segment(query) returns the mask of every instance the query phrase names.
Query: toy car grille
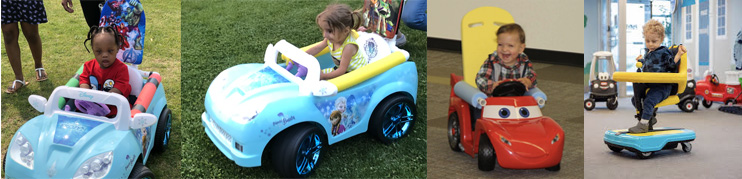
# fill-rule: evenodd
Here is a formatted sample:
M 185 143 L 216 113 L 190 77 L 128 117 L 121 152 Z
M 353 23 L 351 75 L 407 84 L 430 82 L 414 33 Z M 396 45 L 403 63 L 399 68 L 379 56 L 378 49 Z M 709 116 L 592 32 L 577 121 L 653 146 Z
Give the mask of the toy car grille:
M 211 118 L 210 122 L 214 129 L 216 129 L 217 133 L 216 134 L 220 136 L 223 139 L 230 143 L 232 142 L 232 137 L 225 131 L 212 119 Z

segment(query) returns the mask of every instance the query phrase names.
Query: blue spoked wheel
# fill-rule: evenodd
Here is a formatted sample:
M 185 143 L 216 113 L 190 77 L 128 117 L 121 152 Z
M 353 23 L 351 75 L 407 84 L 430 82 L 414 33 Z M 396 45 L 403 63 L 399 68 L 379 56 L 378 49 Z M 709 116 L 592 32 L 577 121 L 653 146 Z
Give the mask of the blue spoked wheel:
M 272 144 L 271 155 L 272 153 L 273 163 L 274 167 L 282 177 L 291 178 L 307 177 L 312 173 L 317 166 L 324 152 L 322 151 L 326 145 L 326 141 L 324 133 L 321 133 L 315 126 L 307 125 L 298 125 L 278 134 L 276 143 Z
M 371 132 L 375 134 L 379 140 L 386 144 L 392 143 L 409 134 L 413 130 L 416 117 L 416 106 L 411 97 L 404 95 L 396 95 L 388 98 L 381 102 L 373 112 L 371 122 Z
M 172 113 L 166 106 L 161 113 L 158 120 L 156 132 L 155 137 L 155 144 L 153 148 L 154 151 L 158 153 L 162 153 L 163 152 L 167 149 L 171 131 L 172 117 Z

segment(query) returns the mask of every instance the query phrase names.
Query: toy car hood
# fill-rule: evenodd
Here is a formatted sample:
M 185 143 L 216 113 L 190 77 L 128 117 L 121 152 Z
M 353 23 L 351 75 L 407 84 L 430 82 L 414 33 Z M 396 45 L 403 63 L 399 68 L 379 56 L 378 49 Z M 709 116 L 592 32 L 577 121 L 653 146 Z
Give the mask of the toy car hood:
M 542 115 L 539 107 L 534 99 L 529 96 L 519 96 L 517 97 L 495 97 L 487 99 L 487 104 L 483 109 L 483 113 L 482 117 L 485 121 L 490 122 L 496 126 L 497 134 L 509 140 L 514 143 L 526 143 L 530 145 L 535 145 L 548 144 L 556 135 L 562 131 L 560 126 L 550 118 Z
M 326 81 L 319 81 L 320 70 L 318 61 L 312 56 L 283 40 L 281 40 L 274 47 L 272 44 L 268 46 L 263 64 L 243 64 L 232 67 L 225 70 L 218 75 L 210 85 L 205 97 L 205 102 L 207 109 L 210 113 L 218 118 L 227 119 L 238 119 L 244 123 L 253 119 L 269 103 L 283 99 L 302 96 L 327 96 L 337 94 L 337 87 L 333 84 Z M 295 76 L 276 63 L 278 52 L 280 52 L 298 63 L 307 67 L 308 71 L 307 76 L 303 79 Z

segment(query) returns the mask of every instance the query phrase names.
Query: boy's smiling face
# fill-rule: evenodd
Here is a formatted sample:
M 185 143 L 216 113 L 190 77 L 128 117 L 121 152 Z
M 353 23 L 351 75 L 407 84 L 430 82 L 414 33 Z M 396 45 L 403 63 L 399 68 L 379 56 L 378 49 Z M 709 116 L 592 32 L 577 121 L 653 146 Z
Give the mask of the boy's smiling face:
M 113 34 L 107 33 L 98 33 L 95 38 L 93 43 L 92 41 L 94 55 L 101 68 L 107 68 L 111 66 L 116 58 L 119 48 L 116 44 Z
M 509 32 L 507 33 L 502 33 L 498 35 L 497 42 L 498 45 L 497 50 L 497 54 L 500 59 L 507 65 L 514 65 L 519 54 L 523 53 L 525 47 L 525 43 L 521 43 L 519 35 L 517 32 Z

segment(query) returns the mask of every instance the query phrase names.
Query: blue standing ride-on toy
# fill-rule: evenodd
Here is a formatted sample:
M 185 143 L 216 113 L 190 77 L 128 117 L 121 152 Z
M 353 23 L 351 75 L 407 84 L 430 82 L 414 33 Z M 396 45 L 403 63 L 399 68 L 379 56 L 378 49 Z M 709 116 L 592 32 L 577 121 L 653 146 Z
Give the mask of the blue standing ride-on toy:
M 154 174 L 145 166 L 150 156 L 151 151 L 158 153 L 163 152 L 167 149 L 171 130 L 171 112 L 168 108 L 162 79 L 157 72 L 137 70 L 136 65 L 142 63 L 142 56 L 144 29 L 144 12 L 138 0 L 109 0 L 102 9 L 100 25 L 113 25 L 118 29 L 127 29 L 125 50 L 119 50 L 118 59 L 133 64 L 127 64 L 132 91 L 128 98 L 118 94 L 88 89 L 78 88 L 79 76 L 83 69 L 82 65 L 77 71 L 74 77 L 69 80 L 66 86 L 57 87 L 52 93 L 48 100 L 42 96 L 34 95 L 29 96 L 29 102 L 33 108 L 44 114 L 29 120 L 14 133 L 3 161 L 6 178 L 153 178 Z M 70 99 L 101 103 L 116 106 L 117 115 L 111 118 L 64 110 L 65 101 Z
M 680 143 L 684 152 L 690 152 L 692 148 L 691 141 L 695 140 L 696 136 L 694 131 L 687 129 L 662 127 L 652 129 L 651 126 L 649 132 L 643 133 L 628 133 L 628 129 L 610 130 L 606 131 L 604 135 L 604 141 L 610 150 L 616 152 L 620 152 L 624 149 L 628 150 L 637 154 L 640 159 L 650 158 L 653 153 L 665 149 L 676 149 Z M 674 83 L 669 97 L 654 106 L 656 111 L 658 107 L 677 104 L 681 101 L 679 95 L 678 91 L 685 91 L 687 80 L 687 54 L 683 54 L 675 72 L 662 73 L 654 72 L 615 72 L 613 76 L 614 80 L 637 83 Z M 636 101 L 637 115 L 635 116 L 640 120 L 641 112 L 641 99 L 634 98 L 632 101 Z M 669 49 L 675 54 L 680 46 L 673 46 Z M 641 62 L 636 65 L 640 67 Z
M 418 82 L 415 62 L 406 60 L 410 57 L 407 52 L 389 44 L 377 35 L 359 32 L 360 36 L 357 40 L 359 51 L 369 59 L 369 63 L 365 66 L 330 80 L 319 80 L 321 63 L 332 63 L 327 48 L 315 58 L 282 39 L 274 45 L 268 45 L 263 64 L 248 63 L 229 68 L 220 73 L 211 83 L 205 97 L 205 111 L 202 115 L 202 123 L 208 136 L 220 151 L 239 166 L 246 167 L 257 167 L 263 165 L 261 159 L 269 154 L 274 167 L 282 177 L 306 177 L 311 173 L 327 151 L 327 146 L 365 132 L 375 135 L 381 142 L 389 144 L 407 135 L 413 130 L 416 117 L 416 102 Z M 307 68 L 305 77 L 296 77 L 293 71 L 288 71 L 276 62 L 279 53 Z

